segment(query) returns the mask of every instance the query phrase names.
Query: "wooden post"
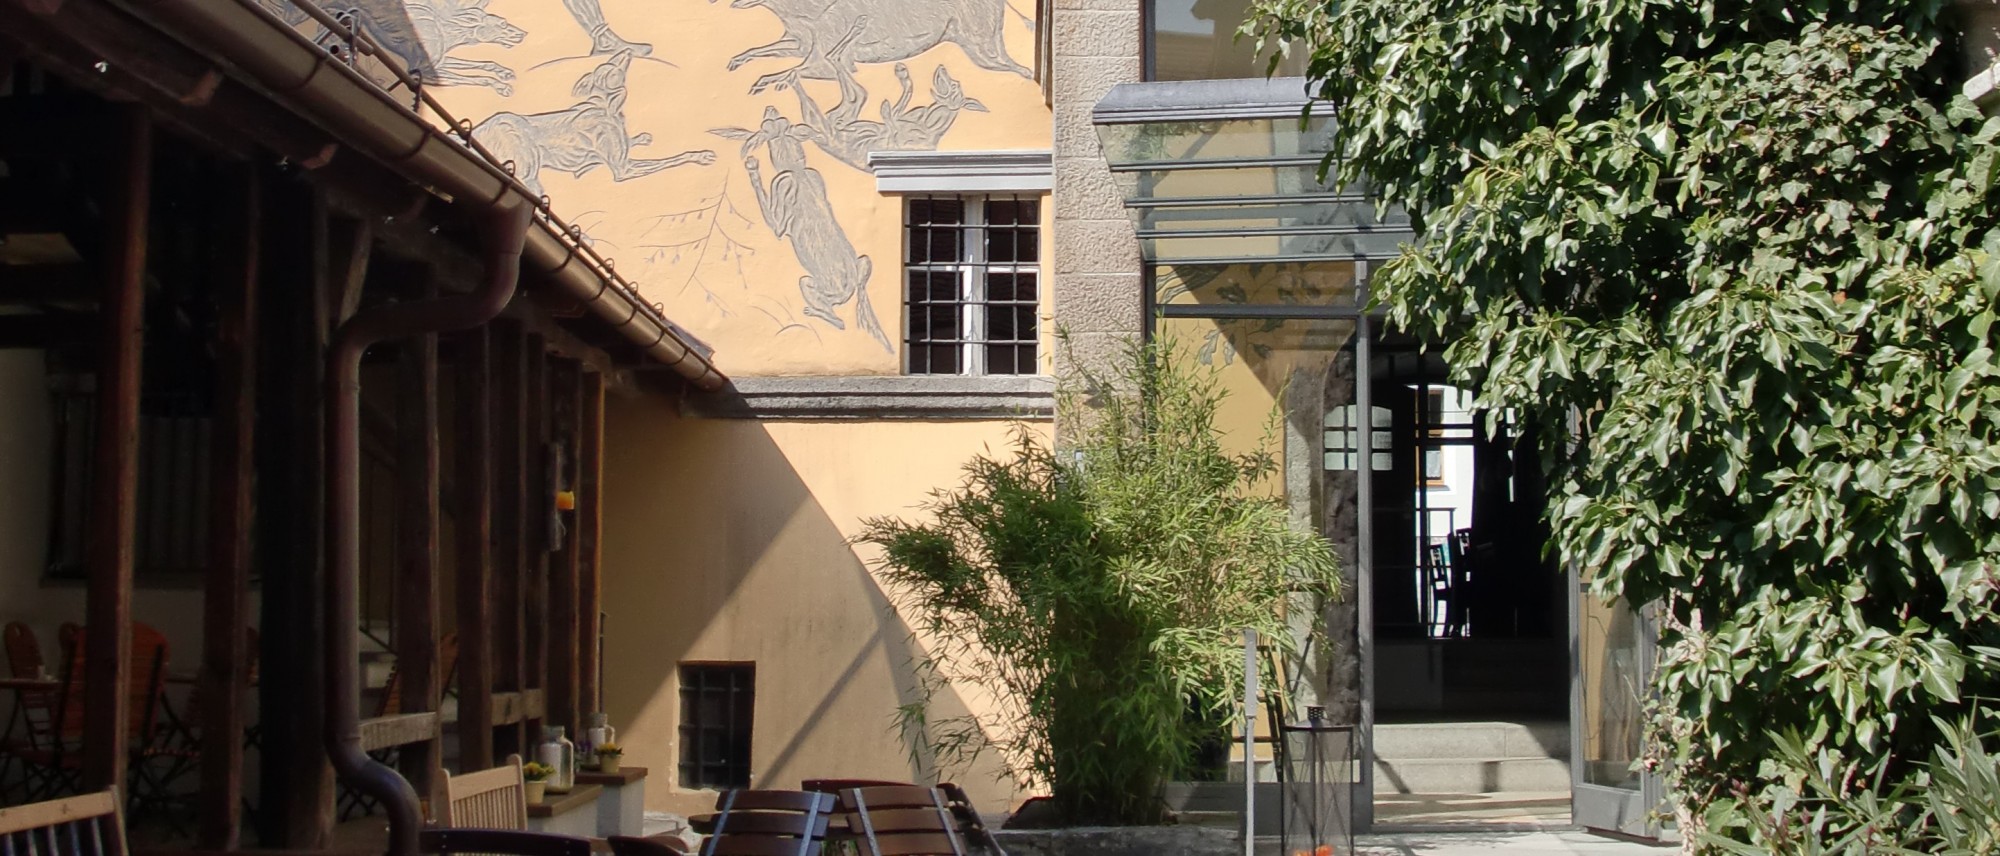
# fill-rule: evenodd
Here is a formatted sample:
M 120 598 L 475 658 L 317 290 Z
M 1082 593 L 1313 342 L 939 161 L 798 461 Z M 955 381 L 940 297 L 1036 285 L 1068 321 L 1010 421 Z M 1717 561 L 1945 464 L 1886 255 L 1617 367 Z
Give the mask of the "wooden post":
M 526 346 L 526 485 L 522 533 L 524 537 L 523 624 L 523 687 L 546 691 L 549 653 L 550 517 L 553 511 L 553 488 L 550 483 L 551 391 L 545 337 L 530 333 Z M 543 717 L 528 722 L 530 740 L 539 740 L 539 725 L 564 723 L 544 710 Z
M 96 435 L 86 561 L 88 570 L 83 777 L 85 791 L 123 785 L 127 762 L 127 740 L 131 705 L 125 700 L 132 672 L 130 615 L 135 547 L 145 290 L 151 188 L 152 128 L 144 107 L 126 106 L 118 112 L 111 199 L 106 211 L 112 229 L 107 241 L 101 314 L 100 367 L 97 391 Z
M 323 588 L 326 552 L 324 544 L 325 463 L 323 378 L 331 328 L 329 238 L 325 203 L 311 187 L 273 183 L 268 189 L 263 260 L 264 352 L 261 359 L 259 437 L 256 450 L 258 503 L 256 558 L 262 583 L 262 661 L 259 684 L 262 741 L 258 825 L 260 846 L 276 849 L 317 850 L 325 848 L 333 822 L 333 772 L 323 744 L 325 710 Z
M 402 713 L 437 711 L 441 695 L 438 653 L 440 533 L 440 467 L 438 390 L 438 335 L 430 334 L 408 339 L 400 345 L 396 389 L 397 580 L 392 644 L 397 654 L 397 668 L 402 680 Z M 434 724 L 430 740 L 402 747 L 401 769 L 420 795 L 432 793 L 432 772 L 441 761 L 441 733 Z M 410 285 L 409 296 L 417 300 L 435 299 L 439 288 L 427 269 L 416 267 L 410 271 L 418 280 Z
M 548 719 L 552 724 L 563 725 L 577 734 L 584 723 L 579 698 L 580 653 L 579 578 L 579 541 L 575 528 L 575 513 L 561 515 L 569 530 L 565 533 L 559 550 L 550 559 L 547 589 L 548 639 Z M 580 431 L 581 389 L 579 364 L 572 360 L 559 360 L 552 368 L 550 405 L 560 456 L 560 474 L 567 484 L 550 486 L 550 492 L 562 487 L 576 488 L 576 453 Z
M 580 408 L 578 412 L 579 439 L 574 540 L 577 545 L 580 658 L 582 662 L 578 684 L 579 702 L 589 711 L 604 711 L 602 691 L 601 612 L 601 481 L 604 439 L 604 377 L 598 372 L 585 372 L 581 379 Z
M 492 564 L 493 464 L 491 426 L 493 407 L 489 378 L 493 368 L 488 325 L 460 335 L 454 371 L 457 381 L 454 422 L 456 479 L 460 502 L 456 523 L 457 548 L 456 603 L 459 656 L 458 735 L 460 772 L 488 769 L 494 766 L 494 732 L 492 698 L 495 678 L 490 581 Z
M 204 637 L 199 689 L 206 702 L 202 707 L 199 843 L 202 849 L 228 851 L 240 848 L 245 718 L 243 707 L 248 681 L 247 599 L 254 515 L 253 481 L 256 405 L 257 282 L 259 269 L 260 174 L 255 166 L 239 166 L 229 192 L 222 249 L 228 261 L 216 286 L 219 306 L 215 419 L 211 453 L 213 463 L 203 619 Z
M 524 667 L 522 586 L 526 563 L 525 509 L 527 481 L 526 341 L 521 324 L 508 318 L 494 322 L 495 368 L 492 422 L 495 465 L 493 531 L 490 598 L 495 660 L 494 681 L 496 690 L 518 693 L 525 688 Z M 496 755 L 527 754 L 532 745 L 528 740 L 524 721 L 500 725 L 494 738 Z

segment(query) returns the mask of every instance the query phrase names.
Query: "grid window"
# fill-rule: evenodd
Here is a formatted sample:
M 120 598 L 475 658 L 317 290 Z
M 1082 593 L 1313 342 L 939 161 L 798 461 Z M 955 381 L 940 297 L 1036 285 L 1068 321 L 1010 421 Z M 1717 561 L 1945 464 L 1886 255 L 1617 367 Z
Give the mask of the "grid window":
M 680 671 L 679 779 L 682 788 L 742 788 L 750 785 L 750 754 L 754 704 L 755 664 L 736 663 L 732 664 L 681 664 Z
M 1040 201 L 1032 198 L 919 197 L 908 200 L 906 210 L 905 350 L 909 374 L 957 375 L 1026 375 L 1038 371 L 1039 247 Z

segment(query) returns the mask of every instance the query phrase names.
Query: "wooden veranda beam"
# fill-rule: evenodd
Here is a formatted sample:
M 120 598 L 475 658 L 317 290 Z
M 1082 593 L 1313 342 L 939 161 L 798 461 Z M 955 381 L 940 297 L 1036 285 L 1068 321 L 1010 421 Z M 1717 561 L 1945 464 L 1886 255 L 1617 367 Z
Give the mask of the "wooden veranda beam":
M 579 703 L 589 711 L 603 711 L 602 681 L 601 618 L 602 612 L 600 546 L 605 387 L 604 376 L 597 372 L 584 372 L 581 379 L 579 421 L 580 425 L 574 538 L 578 546 L 578 601 L 581 668 L 578 681 Z
M 579 699 L 580 641 L 578 539 L 573 529 L 574 514 L 561 514 L 567 529 L 548 565 L 547 686 L 550 724 L 561 725 L 578 735 L 584 723 Z M 580 365 L 574 360 L 556 360 L 550 370 L 550 408 L 554 426 L 552 451 L 558 463 L 552 491 L 575 488 L 576 456 L 581 398 Z
M 523 620 L 522 624 L 524 689 L 547 689 L 550 632 L 550 527 L 553 502 L 550 471 L 554 461 L 550 448 L 551 426 L 551 382 L 545 337 L 530 333 L 526 339 L 526 373 L 524 377 L 527 410 L 524 509 Z M 562 722 L 528 722 L 528 739 L 539 740 L 538 728 L 543 725 L 565 725 Z
M 526 339 L 520 323 L 505 318 L 492 323 L 494 346 L 492 434 L 494 467 L 493 504 L 493 544 L 489 598 L 494 655 L 493 689 L 497 692 L 519 692 L 525 689 L 525 670 L 523 586 L 526 566 L 526 501 L 528 458 L 527 450 Z M 525 754 L 531 745 L 523 722 L 501 725 L 494 735 L 496 755 Z
M 118 118 L 110 183 L 112 196 L 106 210 L 111 230 L 105 262 L 96 428 L 87 551 L 88 570 L 85 708 L 83 722 L 83 784 L 86 792 L 124 784 L 130 705 L 125 702 L 133 670 L 130 627 L 140 443 L 140 401 L 143 365 L 145 276 L 147 260 L 153 150 L 151 121 L 142 107 L 126 107 Z
M 208 554 L 203 613 L 203 653 L 199 688 L 209 703 L 202 707 L 200 791 L 198 841 L 202 848 L 235 851 L 240 845 L 245 719 L 243 704 L 248 683 L 248 596 L 254 511 L 253 480 L 256 403 L 258 263 L 261 183 L 256 167 L 237 166 L 230 186 L 221 242 L 223 264 L 216 291 L 219 310 Z
M 440 484 L 438 335 L 432 333 L 407 340 L 400 345 L 396 387 L 396 538 L 398 561 L 392 646 L 396 652 L 398 672 L 403 681 L 402 702 L 404 713 L 426 713 L 438 710 L 441 694 L 438 650 L 440 534 Z M 432 772 L 442 761 L 440 720 L 433 715 L 428 739 L 404 745 L 401 769 L 419 794 L 430 795 Z M 407 290 L 413 300 L 435 299 L 439 288 L 425 267 L 396 266 L 416 279 Z
M 454 461 L 458 494 L 455 590 L 459 657 L 458 737 L 460 770 L 479 770 L 494 767 L 492 700 L 494 685 L 491 596 L 493 481 L 491 430 L 492 398 L 489 380 L 493 364 L 488 324 L 455 337 Z
M 324 642 L 325 508 L 324 375 L 331 325 L 328 314 L 330 269 L 325 201 L 307 184 L 273 182 L 267 186 L 263 263 L 264 351 L 261 358 L 259 436 L 257 447 L 258 530 L 256 560 L 260 570 L 262 659 L 258 691 L 261 715 L 260 792 L 256 817 L 261 847 L 314 851 L 326 847 L 333 823 L 333 772 L 322 741 L 326 711 Z

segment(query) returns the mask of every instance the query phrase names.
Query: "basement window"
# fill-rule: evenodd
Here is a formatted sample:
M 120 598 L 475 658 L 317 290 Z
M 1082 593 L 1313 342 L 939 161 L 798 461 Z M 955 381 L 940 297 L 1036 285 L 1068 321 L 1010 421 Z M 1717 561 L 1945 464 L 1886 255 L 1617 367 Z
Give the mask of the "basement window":
M 679 786 L 686 789 L 710 788 L 719 789 L 749 787 L 750 781 L 751 744 L 755 691 L 755 663 L 684 663 L 680 665 Z

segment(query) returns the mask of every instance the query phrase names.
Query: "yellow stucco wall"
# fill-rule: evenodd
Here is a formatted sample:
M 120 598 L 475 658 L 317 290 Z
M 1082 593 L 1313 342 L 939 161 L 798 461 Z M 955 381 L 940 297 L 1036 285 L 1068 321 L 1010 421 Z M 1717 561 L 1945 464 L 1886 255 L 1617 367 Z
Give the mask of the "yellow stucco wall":
M 1007 448 L 1011 427 L 1001 422 L 899 423 L 773 422 L 681 419 L 659 398 L 614 399 L 608 408 L 604 530 L 607 708 L 627 748 L 626 763 L 649 767 L 648 808 L 684 812 L 712 807 L 714 794 L 677 789 L 678 664 L 687 661 L 754 661 L 757 670 L 752 755 L 754 785 L 793 788 L 805 777 L 925 779 L 933 772 L 916 763 L 894 725 L 897 706 L 915 699 L 910 632 L 869 569 L 875 552 L 847 544 L 866 516 L 909 516 L 931 487 L 957 484 L 969 455 Z M 1004 808 L 1015 796 L 991 768 L 944 771 L 990 809 Z M 940 699 L 950 709 L 966 703 L 955 696 Z
M 367 33 L 426 80 L 430 91 L 595 243 L 670 318 L 716 349 L 716 362 L 730 377 L 901 374 L 903 197 L 879 193 L 868 151 L 1049 150 L 1051 116 L 1032 73 L 1034 0 L 355 0 Z M 678 664 L 691 661 L 754 661 L 758 667 L 753 759 L 757 785 L 795 788 L 802 777 L 926 778 L 893 726 L 897 706 L 914 698 L 909 634 L 848 539 L 867 515 L 906 514 L 934 488 L 955 483 L 968 458 L 1011 440 L 1005 422 L 775 422 L 683 419 L 664 397 L 636 396 L 612 401 L 607 429 L 604 567 L 606 705 L 632 763 L 649 767 L 648 807 L 682 812 L 710 808 L 713 795 L 677 793 Z M 990 770 L 947 772 L 993 808 L 1014 796 Z M 1052 300 L 1041 277 L 1042 368 L 1047 371 Z M 1042 200 L 1044 236 L 1053 213 Z

